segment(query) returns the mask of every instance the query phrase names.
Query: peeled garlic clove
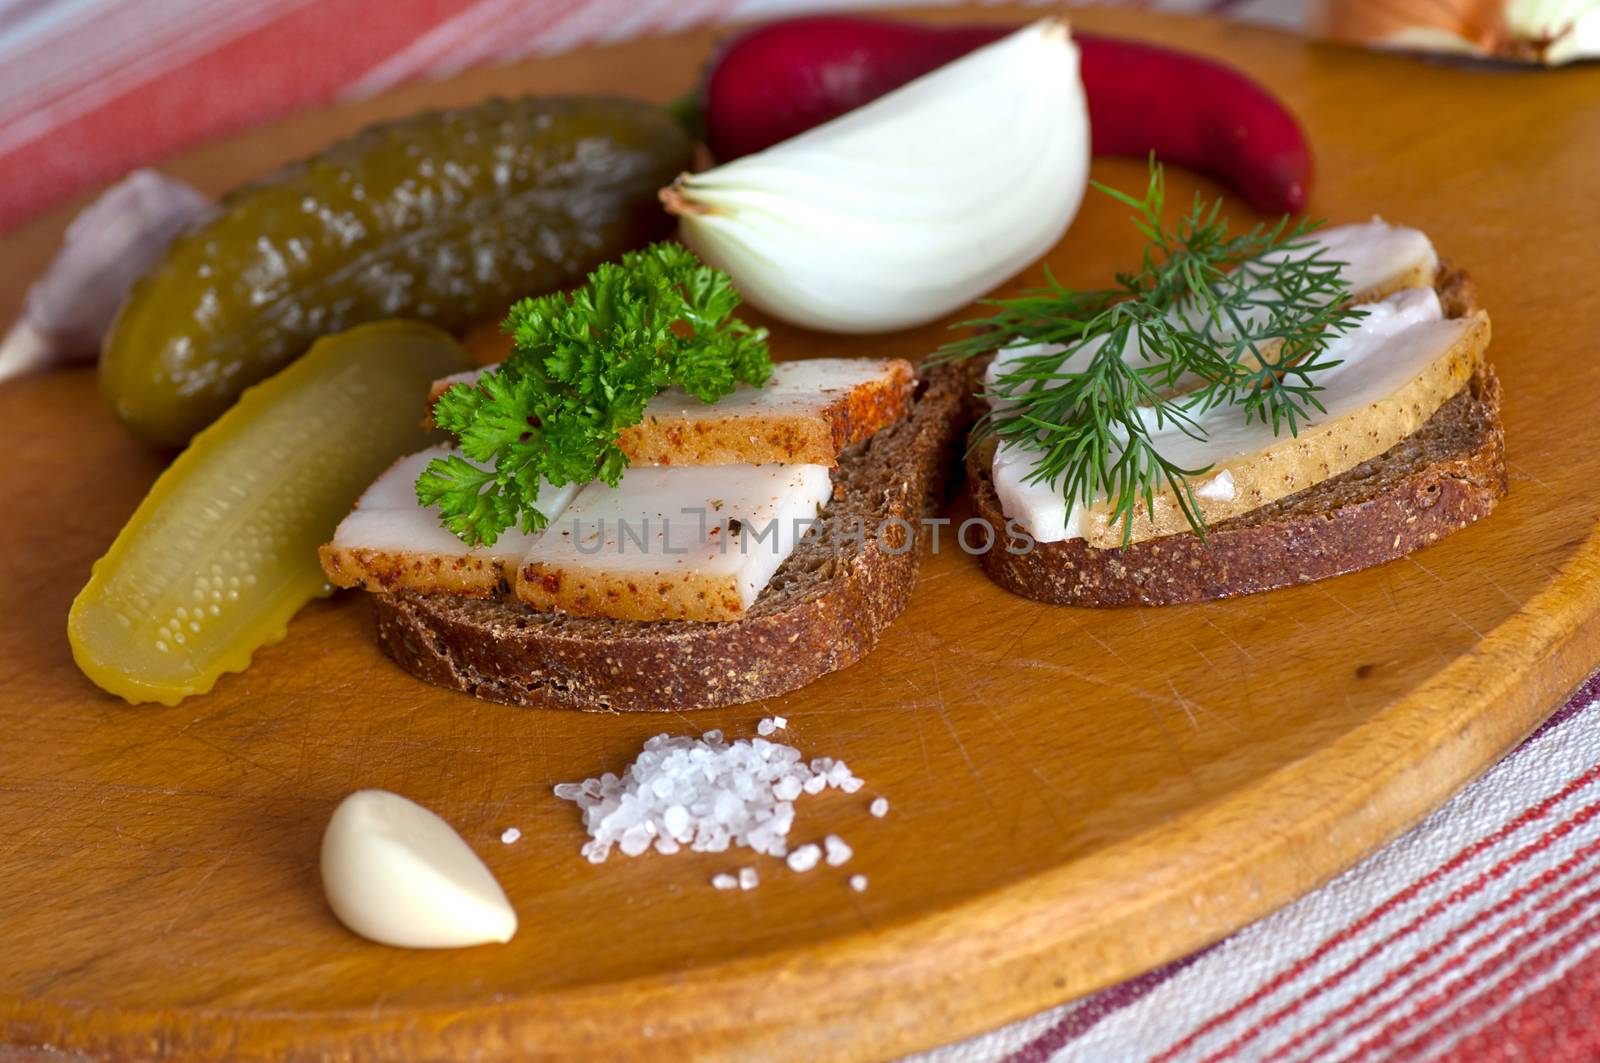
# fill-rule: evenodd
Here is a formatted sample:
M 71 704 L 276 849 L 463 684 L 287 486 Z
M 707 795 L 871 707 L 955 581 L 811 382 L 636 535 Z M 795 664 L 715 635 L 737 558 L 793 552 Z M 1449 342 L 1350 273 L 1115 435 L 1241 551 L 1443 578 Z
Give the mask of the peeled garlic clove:
M 101 341 L 129 288 L 162 254 L 178 233 L 212 209 L 211 200 L 189 185 L 151 170 L 138 170 L 109 188 L 79 213 L 65 233 L 61 248 L 44 275 L 29 290 L 23 315 L 0 344 L 0 380 L 65 362 L 93 360 L 98 354 Z
M 681 220 L 683 239 L 709 263 L 728 272 L 748 302 L 790 323 L 835 332 L 874 333 L 925 324 L 972 301 L 1036 260 L 1058 241 L 1078 209 L 1086 186 L 1090 132 L 1077 52 L 1065 23 L 1048 18 L 944 66 L 854 111 L 773 147 L 702 173 L 683 177 L 663 193 L 663 201 Z
M 449 824 L 431 811 L 399 795 L 376 789 L 352 792 L 334 812 L 322 841 L 321 866 L 324 890 L 335 915 L 353 932 L 380 943 L 409 948 L 448 948 L 509 941 L 517 929 L 517 916 L 494 876 Z

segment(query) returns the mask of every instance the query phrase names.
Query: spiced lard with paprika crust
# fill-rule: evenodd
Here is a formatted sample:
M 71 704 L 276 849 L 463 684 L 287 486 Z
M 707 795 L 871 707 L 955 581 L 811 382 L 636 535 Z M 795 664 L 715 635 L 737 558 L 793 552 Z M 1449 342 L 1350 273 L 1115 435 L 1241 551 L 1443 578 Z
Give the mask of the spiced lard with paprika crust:
M 741 386 L 713 405 L 671 388 L 650 400 L 642 423 L 622 431 L 618 441 L 633 468 L 721 466 L 735 479 L 752 477 L 751 468 L 770 463 L 832 467 L 841 451 L 907 414 L 916 377 L 910 364 L 900 359 L 818 359 L 776 364 L 768 381 L 760 387 Z M 400 460 L 361 498 L 320 554 L 325 576 L 336 587 L 499 597 L 523 585 L 527 600 L 591 612 L 596 608 L 628 619 L 659 618 L 728 619 L 726 580 L 719 594 L 708 593 L 705 608 L 695 613 L 692 596 L 707 591 L 703 585 L 685 592 L 681 584 L 705 582 L 675 554 L 656 552 L 673 576 L 651 602 L 634 595 L 544 595 L 538 587 L 549 584 L 549 557 L 538 585 L 517 578 L 525 557 L 543 536 L 508 528 L 493 545 L 467 546 L 441 525 L 437 513 L 416 501 L 415 481 L 429 460 L 456 452 L 441 446 Z M 711 523 L 733 519 L 771 521 L 775 515 L 715 513 L 737 494 L 691 472 L 659 476 L 658 492 L 685 494 L 672 515 L 680 523 L 679 546 L 687 540 L 681 509 L 712 512 Z M 536 504 L 550 525 L 560 523 L 569 502 L 583 492 L 587 508 L 606 497 L 613 525 L 630 503 L 603 485 L 541 485 Z M 641 535 L 647 520 L 659 529 L 665 517 L 657 500 L 645 498 L 628 517 Z M 586 565 L 564 584 L 569 588 L 605 581 L 603 566 Z M 475 382 L 485 369 L 434 382 L 434 399 L 455 384 Z M 605 550 L 642 587 L 634 559 Z M 805 503 L 790 497 L 780 506 L 788 522 Z M 599 556 L 598 550 L 567 557 L 569 563 Z M 571 536 L 570 526 L 556 531 Z
M 910 363 L 900 359 L 819 358 L 774 363 L 769 379 L 760 386 L 742 385 L 715 403 L 705 403 L 678 388 L 669 388 L 649 400 L 642 423 L 620 430 L 616 443 L 632 465 L 715 465 L 784 463 L 832 465 L 839 452 L 906 414 L 916 373 Z M 438 398 L 455 385 L 474 383 L 493 366 L 440 379 L 432 386 L 425 423 L 432 424 L 432 409 Z

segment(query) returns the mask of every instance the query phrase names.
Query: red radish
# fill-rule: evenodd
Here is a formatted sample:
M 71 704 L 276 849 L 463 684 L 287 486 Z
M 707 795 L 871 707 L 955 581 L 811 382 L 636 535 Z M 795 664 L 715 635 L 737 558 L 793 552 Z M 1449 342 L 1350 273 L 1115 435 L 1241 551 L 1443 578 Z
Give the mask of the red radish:
M 1077 34 L 1095 154 L 1145 156 L 1153 151 L 1159 159 L 1205 173 L 1235 188 L 1256 210 L 1272 215 L 1305 209 L 1313 169 L 1307 140 L 1294 116 L 1261 85 L 1229 67 L 1195 55 L 1121 39 Z M 710 63 L 702 86 L 702 110 L 710 149 L 721 162 L 758 151 L 866 103 L 935 68 L 1014 31 L 1014 27 L 963 25 L 943 27 L 848 16 L 816 16 L 777 21 L 746 31 L 727 42 Z

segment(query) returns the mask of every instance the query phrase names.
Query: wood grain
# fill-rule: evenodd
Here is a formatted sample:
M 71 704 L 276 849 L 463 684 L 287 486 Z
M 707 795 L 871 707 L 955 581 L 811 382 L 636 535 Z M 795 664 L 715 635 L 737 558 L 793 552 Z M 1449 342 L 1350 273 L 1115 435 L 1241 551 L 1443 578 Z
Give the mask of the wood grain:
M 1600 291 L 1588 280 L 1600 263 L 1600 68 L 1531 73 L 1466 69 L 1311 45 L 1268 31 L 1128 12 L 1083 12 L 1081 24 L 1223 56 L 1265 78 L 1306 120 L 1322 171 L 1314 210 L 1339 221 L 1383 215 L 1425 229 L 1476 277 L 1496 329 L 1491 355 L 1504 381 L 1512 493 L 1492 518 L 1408 560 L 1317 585 L 1197 607 L 1099 612 L 1047 607 L 1005 594 L 956 550 L 928 558 L 912 606 L 867 660 L 782 700 L 684 717 L 616 718 L 504 708 L 417 684 L 378 654 L 359 594 L 311 606 L 250 670 L 175 708 L 130 707 L 100 694 L 73 670 L 63 632 L 68 603 L 160 467 L 112 424 L 84 371 L 0 386 L 0 416 L 10 442 L 0 521 L 0 614 L 0 1041 L 21 1056 L 332 1058 L 876 1058 L 961 1037 L 1110 983 L 1214 940 L 1320 883 L 1425 814 L 1529 732 L 1600 657 L 1600 541 L 1596 541 Z M 580 822 L 550 785 L 622 767 L 650 733 L 723 727 L 741 735 L 776 711 L 806 754 L 844 756 L 869 788 L 802 804 L 797 840 L 838 830 L 858 853 L 849 867 L 796 876 L 767 861 L 756 892 L 713 892 L 708 877 L 741 861 L 701 854 L 584 863 Z M 441 812 L 483 853 L 522 915 L 511 945 L 442 953 L 402 952 L 362 942 L 335 923 L 320 897 L 315 851 L 327 815 L 350 789 L 393 788 Z M 610 90 L 667 99 L 688 87 L 713 35 L 694 33 L 483 72 L 288 122 L 174 159 L 169 169 L 216 191 L 384 115 L 501 92 Z M 1098 282 L 1135 247 L 1120 210 L 1096 198 L 1049 260 L 1066 283 Z M 6 236 L 0 260 L 0 317 L 54 247 L 66 212 Z M 937 327 L 887 338 L 839 339 L 778 329 L 780 353 L 920 355 L 938 339 Z M 1103 159 L 1094 176 L 1131 188 L 1140 165 Z M 894 804 L 882 822 L 864 813 L 879 792 Z M 844 885 L 852 871 L 871 877 L 864 895 Z M 512 847 L 495 840 L 513 824 L 525 837 Z M 1173 174 L 1174 192 L 1207 186 Z

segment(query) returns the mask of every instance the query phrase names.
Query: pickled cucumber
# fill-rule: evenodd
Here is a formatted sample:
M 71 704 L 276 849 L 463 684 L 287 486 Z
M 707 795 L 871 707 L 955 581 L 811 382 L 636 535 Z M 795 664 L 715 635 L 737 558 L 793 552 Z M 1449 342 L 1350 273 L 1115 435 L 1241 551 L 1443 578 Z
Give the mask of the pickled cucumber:
M 392 460 L 435 441 L 418 423 L 417 411 L 434 379 L 470 368 L 470 358 L 447 333 L 419 322 L 388 321 L 369 324 L 317 341 L 306 357 L 246 393 L 161 475 L 77 596 L 69 613 L 68 634 L 75 661 L 93 683 L 131 702 L 157 701 L 171 706 L 185 696 L 207 692 L 223 672 L 245 669 L 255 649 L 283 638 L 288 620 L 311 599 L 328 592 L 316 553 L 364 489 Z
M 180 238 L 132 290 L 106 340 L 100 382 L 122 421 L 154 444 L 178 446 L 227 408 L 243 389 L 301 355 L 315 338 L 367 321 L 391 317 L 419 318 L 453 331 L 504 311 L 514 300 L 577 283 L 596 265 L 663 234 L 671 221 L 657 205 L 656 192 L 690 165 L 691 142 L 666 111 L 640 102 L 602 97 L 495 99 L 473 108 L 423 114 L 371 128 L 225 197 L 215 218 Z

